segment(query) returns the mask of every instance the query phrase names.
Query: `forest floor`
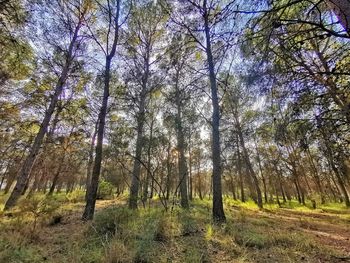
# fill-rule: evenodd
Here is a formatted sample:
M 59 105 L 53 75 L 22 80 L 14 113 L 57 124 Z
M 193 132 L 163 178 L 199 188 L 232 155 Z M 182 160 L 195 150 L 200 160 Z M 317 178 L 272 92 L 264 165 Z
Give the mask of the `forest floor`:
M 260 210 L 251 202 L 242 203 L 225 198 L 225 208 L 227 223 L 220 226 L 213 225 L 211 219 L 211 200 L 194 200 L 189 211 L 175 208 L 165 213 L 156 200 L 149 208 L 132 211 L 125 208 L 125 196 L 114 200 L 98 200 L 94 222 L 87 223 L 81 222 L 81 216 L 84 206 L 84 202 L 61 202 L 59 208 L 52 212 L 37 205 L 28 204 L 22 205 L 23 212 L 18 210 L 0 214 L 0 262 L 26 262 L 30 263 L 41 262 L 147 262 L 289 262 L 350 262 L 350 210 L 338 204 L 329 205 L 313 210 L 307 207 L 295 205 L 294 201 L 284 205 L 284 208 L 278 208 L 274 205 L 266 205 L 264 210 Z M 38 222 L 34 228 L 33 218 L 35 213 L 37 210 Z M 50 206 L 41 204 L 45 208 Z

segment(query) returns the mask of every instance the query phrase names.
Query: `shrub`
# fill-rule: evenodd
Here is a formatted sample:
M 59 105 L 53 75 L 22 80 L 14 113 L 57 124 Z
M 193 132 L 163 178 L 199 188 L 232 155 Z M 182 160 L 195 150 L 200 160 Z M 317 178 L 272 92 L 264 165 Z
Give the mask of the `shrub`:
M 38 252 L 34 249 L 29 247 L 26 245 L 22 243 L 11 242 L 0 238 L 0 262 L 11 262 L 32 263 L 37 263 L 42 262 L 42 258 Z M 14 233 L 11 234 L 14 235 Z
M 85 199 L 85 191 L 80 189 L 76 189 L 71 192 L 67 194 L 67 197 L 66 195 L 68 201 L 72 203 L 83 202 Z
M 180 214 L 179 219 L 181 222 L 181 235 L 184 236 L 188 236 L 193 235 L 193 234 L 198 232 L 199 231 L 198 226 L 196 223 L 196 222 L 191 214 L 187 212 L 185 212 Z
M 118 241 L 113 241 L 106 250 L 103 262 L 108 263 L 129 263 L 133 262 L 133 258 L 132 251 L 125 246 L 122 242 Z
M 31 214 L 33 217 L 33 221 L 32 230 L 33 234 L 36 228 L 39 217 L 43 219 L 51 216 L 59 207 L 59 203 L 54 199 L 49 197 L 45 197 L 33 196 L 32 198 L 28 198 L 21 201 L 19 205 L 19 209 L 21 214 Z
M 197 263 L 208 262 L 206 258 L 206 255 L 201 252 L 201 251 L 194 247 L 188 247 L 190 248 L 186 249 L 185 256 L 185 262 L 188 263 Z
M 266 236 L 254 231 L 247 229 L 243 229 L 239 230 L 234 233 L 234 238 L 236 243 L 242 246 L 248 247 L 252 247 L 256 248 L 261 249 L 265 247 L 269 247 L 270 246 L 270 242 L 269 237 Z
M 97 196 L 97 199 L 107 199 L 111 198 L 113 194 L 113 190 L 114 188 L 112 184 L 104 180 L 102 180 L 99 184 Z
M 109 207 L 104 209 L 100 212 L 96 214 L 95 218 L 92 225 L 93 228 L 98 235 L 104 235 L 110 237 L 114 235 L 118 232 L 121 234 L 123 227 L 129 220 L 133 218 L 134 212 L 126 208 L 118 207 Z

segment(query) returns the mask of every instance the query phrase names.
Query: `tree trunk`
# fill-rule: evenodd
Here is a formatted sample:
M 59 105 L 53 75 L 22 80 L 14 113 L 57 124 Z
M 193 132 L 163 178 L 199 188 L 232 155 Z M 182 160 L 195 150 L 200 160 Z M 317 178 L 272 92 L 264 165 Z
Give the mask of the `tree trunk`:
M 238 136 L 242 149 L 243 155 L 247 168 L 248 171 L 250 175 L 253 180 L 254 185 L 257 196 L 257 203 L 259 207 L 259 208 L 263 208 L 263 204 L 261 191 L 259 186 L 259 182 L 251 163 L 250 160 L 247 149 L 246 149 L 244 140 L 238 116 L 237 117 L 237 112 L 235 112 L 235 119 Z
M 33 144 L 29 151 L 29 153 L 22 166 L 18 175 L 16 184 L 10 196 L 5 205 L 4 210 L 7 210 L 11 208 L 16 204 L 28 181 L 29 176 L 34 163 L 36 158 L 38 154 L 51 119 L 53 113 L 64 85 L 67 79 L 71 64 L 74 54 L 74 47 L 76 43 L 78 37 L 78 33 L 81 27 L 82 21 L 83 19 L 81 18 L 78 23 L 75 29 L 69 48 L 65 64 L 56 85 L 48 108 L 43 119 L 38 132 L 36 136 Z
M 276 167 L 278 166 L 276 164 L 275 167 L 277 174 L 279 185 L 280 190 L 282 195 L 283 201 L 285 202 L 287 201 L 285 193 L 283 186 L 282 180 L 283 176 L 282 175 L 282 171 Z
M 149 142 L 147 152 L 147 167 L 146 176 L 145 185 L 142 198 L 142 202 L 144 202 L 144 204 L 147 200 L 149 195 L 148 190 L 150 182 L 150 180 L 154 181 L 153 180 L 151 173 L 151 168 L 152 170 L 151 163 L 151 152 L 152 146 L 153 134 L 154 118 L 152 114 L 150 127 Z M 153 191 L 150 192 L 152 193 L 151 195 L 152 197 Z M 151 184 L 151 188 L 153 185 L 154 184 Z
M 140 173 L 141 163 L 140 163 L 142 155 L 143 141 L 143 129 L 145 118 L 145 107 L 146 87 L 144 84 L 142 95 L 141 93 L 140 100 L 139 111 L 137 121 L 137 135 L 135 155 L 132 176 L 132 180 L 130 188 L 129 207 L 131 209 L 137 209 L 138 196 L 140 180 Z
M 259 152 L 255 136 L 254 138 L 255 146 L 257 154 L 257 159 L 260 172 L 263 184 L 264 194 L 265 203 L 269 202 L 268 201 L 267 190 L 266 182 L 263 171 L 261 163 L 260 155 Z
M 211 40 L 209 22 L 209 15 L 207 5 L 207 0 L 204 0 L 203 6 L 204 12 L 204 28 L 206 39 L 206 49 L 207 61 L 209 69 L 209 74 L 211 93 L 212 105 L 213 109 L 212 118 L 212 151 L 213 173 L 212 177 L 213 199 L 213 220 L 218 223 L 225 222 L 226 219 L 223 207 L 221 173 L 222 173 L 221 166 L 221 157 L 220 134 L 219 128 L 220 126 L 220 114 L 218 94 L 217 87 L 215 69 L 211 46 Z
M 245 202 L 247 200 L 245 200 L 244 183 L 242 169 L 241 156 L 240 152 L 239 141 L 238 135 L 236 132 L 236 138 L 237 160 L 237 167 L 239 178 L 240 186 L 241 198 L 241 202 Z
M 311 167 L 313 175 L 315 182 L 316 185 L 320 194 L 321 200 L 321 204 L 323 204 L 325 203 L 325 199 L 323 187 L 321 183 L 320 177 L 319 177 L 317 169 L 314 163 L 314 161 L 310 152 L 310 150 L 308 146 L 306 150 L 306 151 Z
M 32 197 L 34 193 L 37 189 L 41 180 L 43 179 L 41 178 L 45 175 L 42 173 L 41 173 L 40 177 L 39 174 L 35 176 L 33 184 L 26 198 L 28 198 Z
M 191 132 L 190 130 L 189 137 L 188 149 L 189 157 L 189 172 L 188 176 L 189 180 L 189 199 L 192 200 L 193 198 L 193 185 L 192 168 L 192 160 L 191 137 Z
M 329 164 L 333 171 L 336 177 L 346 205 L 348 207 L 350 207 L 350 200 L 349 195 L 346 188 L 341 174 L 340 171 L 336 165 L 332 148 L 329 139 L 327 135 L 327 131 L 325 131 L 320 122 L 319 118 L 317 121 L 320 128 L 323 139 L 323 141 L 325 148 L 325 154 Z
M 137 116 L 137 136 L 135 153 L 134 160 L 131 185 L 130 190 L 129 205 L 128 205 L 130 209 L 137 209 L 138 196 L 140 181 L 140 171 L 142 154 L 143 142 L 143 128 L 145 120 L 146 97 L 148 90 L 148 82 L 150 71 L 150 47 L 148 44 L 144 59 L 145 61 L 144 67 L 144 72 L 142 78 L 142 89 L 139 95 L 140 95 L 139 110 Z
M 101 166 L 103 150 L 103 142 L 105 123 L 105 119 L 107 114 L 107 110 L 109 93 L 109 87 L 110 71 L 111 59 L 109 56 L 106 60 L 105 74 L 104 89 L 103 100 L 98 119 L 99 121 L 98 125 L 97 138 L 97 142 L 95 152 L 95 157 L 92 174 L 91 175 L 91 181 L 88 189 L 86 195 L 86 204 L 82 219 L 85 220 L 92 220 L 93 218 L 97 193 L 99 178 L 101 170 Z
M 166 181 L 166 200 L 169 200 L 170 196 L 171 186 L 171 173 L 172 169 L 171 158 L 171 146 L 170 139 L 169 137 L 169 141 L 167 149 L 167 159 L 166 166 L 167 170 Z
M 175 88 L 176 104 L 177 108 L 176 123 L 177 139 L 178 161 L 178 169 L 179 181 L 181 200 L 181 204 L 182 208 L 188 209 L 189 207 L 188 198 L 187 185 L 188 171 L 185 156 L 185 147 L 184 134 L 182 124 L 182 108 L 180 95 L 180 91 L 178 85 L 179 69 L 176 74 Z
M 98 126 L 98 122 L 97 122 L 94 129 L 93 135 L 91 140 L 91 144 L 90 146 L 88 163 L 87 167 L 86 182 L 86 190 L 89 189 L 91 180 L 91 175 L 94 159 L 93 153 L 95 148 L 95 144 L 97 133 Z M 86 199 L 87 201 L 87 195 L 88 191 L 86 191 L 85 201 Z
M 220 135 L 220 111 L 219 104 L 218 91 L 216 81 L 215 69 L 213 56 L 211 48 L 211 40 L 209 24 L 209 15 L 207 5 L 207 0 L 204 0 L 203 6 L 204 12 L 204 27 L 206 42 L 206 49 L 207 59 L 209 70 L 209 75 L 211 95 L 212 104 L 213 108 L 212 123 L 212 150 L 213 172 L 212 185 L 213 183 L 213 220 L 218 223 L 225 222 L 226 220 L 222 199 L 221 168 L 221 158 Z
M 86 199 L 86 204 L 82 218 L 84 220 L 92 220 L 94 215 L 95 206 L 101 168 L 103 149 L 103 141 L 105 125 L 105 121 L 107 113 L 108 102 L 110 85 L 110 76 L 111 62 L 116 53 L 116 49 L 118 41 L 119 33 L 119 23 L 118 25 L 119 18 L 120 4 L 120 0 L 116 0 L 116 11 L 114 23 L 115 29 L 114 33 L 114 37 L 112 47 L 110 53 L 106 56 L 104 76 L 104 88 L 102 104 L 100 110 L 98 118 L 97 140 L 95 153 L 95 157 L 91 179 L 90 185 L 87 190 Z

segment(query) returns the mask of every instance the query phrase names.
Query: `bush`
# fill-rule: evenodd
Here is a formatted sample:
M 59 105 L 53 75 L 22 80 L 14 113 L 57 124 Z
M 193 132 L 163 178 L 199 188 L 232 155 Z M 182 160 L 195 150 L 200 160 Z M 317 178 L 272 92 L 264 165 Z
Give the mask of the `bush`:
M 114 235 L 118 232 L 120 235 L 123 230 L 123 227 L 129 220 L 133 218 L 133 211 L 126 208 L 116 207 L 109 207 L 96 214 L 95 218 L 93 222 L 92 226 L 95 232 L 99 235 L 104 235 L 110 237 Z
M 7 241 L 1 238 L 0 239 L 0 262 L 11 262 L 32 263 L 37 263 L 42 262 L 42 258 L 38 252 L 34 249 L 22 243 L 19 243 Z M 11 234 L 14 235 L 14 233 Z
M 109 199 L 111 198 L 113 194 L 113 190 L 114 188 L 112 184 L 104 180 L 102 180 L 99 184 L 97 196 L 97 199 Z
M 261 249 L 265 247 L 269 247 L 270 245 L 270 241 L 268 237 L 259 233 L 247 229 L 243 230 L 243 228 L 241 231 L 237 231 L 234 235 L 235 241 L 238 244 L 242 246 L 248 247 L 252 247 L 256 248 Z
M 187 211 L 180 214 L 179 219 L 181 222 L 181 235 L 184 236 L 189 236 L 199 232 L 198 226 L 195 220 L 192 216 L 193 215 L 189 214 Z
M 108 263 L 124 263 L 133 262 L 133 256 L 132 251 L 125 246 L 122 242 L 118 241 L 113 241 L 110 245 L 106 250 L 105 255 L 103 262 Z
M 76 189 L 71 192 L 67 194 L 67 197 L 66 195 L 68 201 L 72 203 L 82 202 L 85 201 L 85 191 L 80 189 Z
M 37 222 L 40 216 L 43 220 L 44 219 L 51 216 L 59 207 L 59 204 L 54 198 L 46 197 L 33 196 L 32 198 L 25 199 L 21 201 L 19 205 L 19 209 L 21 214 L 30 214 L 33 216 L 33 220 L 32 231 L 34 232 L 36 228 Z

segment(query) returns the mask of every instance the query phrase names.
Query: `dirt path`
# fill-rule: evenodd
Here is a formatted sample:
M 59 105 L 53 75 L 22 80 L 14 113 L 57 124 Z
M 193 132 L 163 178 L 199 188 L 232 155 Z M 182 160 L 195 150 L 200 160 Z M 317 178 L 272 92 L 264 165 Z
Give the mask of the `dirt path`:
M 300 230 L 313 238 L 318 243 L 339 251 L 343 256 L 339 259 L 350 262 L 350 223 L 349 223 L 338 215 L 327 213 L 311 213 L 295 211 L 287 209 L 280 209 L 273 213 L 266 212 L 264 215 L 270 218 L 276 219 L 280 222 L 283 222 L 283 225 L 291 230 Z

